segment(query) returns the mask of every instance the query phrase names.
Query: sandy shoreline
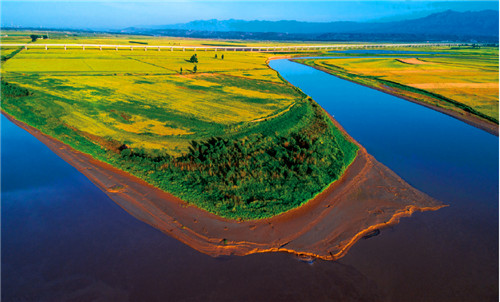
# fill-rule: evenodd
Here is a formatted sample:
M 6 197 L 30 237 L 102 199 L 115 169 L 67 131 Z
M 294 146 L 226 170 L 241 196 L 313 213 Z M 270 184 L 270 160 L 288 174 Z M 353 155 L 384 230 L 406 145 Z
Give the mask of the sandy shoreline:
M 499 137 L 499 125 L 492 122 L 490 122 L 470 113 L 465 111 L 457 111 L 440 107 L 424 102 L 418 100 L 413 98 L 402 95 L 388 89 L 383 89 L 378 87 L 374 87 L 345 78 L 339 76 L 331 72 L 327 69 L 319 66 L 312 66 L 298 62 L 297 63 L 325 72 L 340 79 L 344 80 L 360 85 L 383 92 L 394 96 L 417 104 L 442 113 L 457 119 L 470 125 L 494 135 Z M 290 58 L 294 61 L 296 61 L 292 59 L 300 59 L 298 58 Z
M 253 221 L 237 221 L 222 218 L 191 205 L 170 194 L 160 190 L 133 176 L 76 150 L 26 124 L 18 121 L 2 111 L 9 120 L 30 133 L 83 174 L 103 191 L 114 201 L 130 214 L 199 251 L 212 256 L 229 255 L 244 255 L 263 252 L 286 252 L 329 260 L 341 258 L 355 242 L 373 230 L 398 223 L 399 218 L 409 216 L 416 211 L 436 210 L 444 206 L 442 203 L 411 187 L 393 172 L 378 162 L 361 147 L 356 158 L 346 171 L 342 177 L 313 199 L 302 206 L 271 218 Z M 336 121 L 332 119 L 335 125 L 344 131 Z

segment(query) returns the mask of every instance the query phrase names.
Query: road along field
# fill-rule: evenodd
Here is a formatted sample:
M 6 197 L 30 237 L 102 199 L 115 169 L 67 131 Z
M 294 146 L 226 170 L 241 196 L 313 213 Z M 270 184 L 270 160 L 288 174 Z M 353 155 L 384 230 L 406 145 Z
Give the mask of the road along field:
M 299 60 L 299 62 L 312 66 L 346 79 L 393 94 L 423 103 L 445 111 L 456 117 L 482 124 L 488 130 L 493 133 L 498 133 L 499 96 L 498 57 L 498 47 L 483 47 L 481 48 L 431 48 L 426 50 L 432 53 L 415 55 L 387 54 L 369 54 L 370 58 L 320 59 Z

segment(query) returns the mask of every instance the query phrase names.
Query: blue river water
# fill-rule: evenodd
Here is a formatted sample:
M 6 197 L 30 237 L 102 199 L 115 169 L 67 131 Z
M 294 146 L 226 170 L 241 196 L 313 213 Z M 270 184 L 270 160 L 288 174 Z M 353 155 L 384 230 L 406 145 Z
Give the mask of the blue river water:
M 374 243 L 360 242 L 341 261 L 371 272 L 373 279 L 382 278 L 384 284 L 391 283 L 389 293 L 397 301 L 473 301 L 481 297 L 484 301 L 497 300 L 498 264 L 499 141 L 497 137 L 439 112 L 357 84 L 337 78 L 324 72 L 287 60 L 270 61 L 270 66 L 314 99 L 339 122 L 352 137 L 365 147 L 367 151 L 413 186 L 450 206 L 435 212 L 415 215 L 388 232 L 384 232 Z M 395 246 L 391 253 L 383 252 L 387 246 Z M 372 261 L 382 261 L 382 265 L 376 268 Z M 387 269 L 393 269 L 397 272 L 388 273 Z M 398 289 L 391 288 L 398 283 Z M 421 290 L 415 292 L 415 286 Z M 372 258 L 365 255 L 371 253 Z
M 453 198 L 455 193 L 464 194 L 471 193 L 474 197 L 479 193 L 491 198 L 482 199 L 484 204 L 497 208 L 498 186 L 498 137 L 485 132 L 446 115 L 370 88 L 337 78 L 318 70 L 286 60 L 277 60 L 270 63 L 271 67 L 279 71 L 293 85 L 300 88 L 319 103 L 327 111 L 371 154 L 415 187 L 443 201 Z
M 380 161 L 392 169 L 409 183 L 450 206 L 435 212 L 417 213 L 394 227 L 383 229 L 380 235 L 357 243 L 345 257 L 336 262 L 316 261 L 311 265 L 297 260 L 291 254 L 272 253 L 237 257 L 213 258 L 198 252 L 130 216 L 74 168 L 57 156 L 38 140 L 3 117 L 1 121 L 2 196 L 2 301 L 311 301 L 496 301 L 498 297 L 498 138 L 447 116 L 405 101 L 337 78 L 317 70 L 286 60 L 277 60 L 270 63 L 283 77 L 312 97 L 338 120 L 349 133 Z

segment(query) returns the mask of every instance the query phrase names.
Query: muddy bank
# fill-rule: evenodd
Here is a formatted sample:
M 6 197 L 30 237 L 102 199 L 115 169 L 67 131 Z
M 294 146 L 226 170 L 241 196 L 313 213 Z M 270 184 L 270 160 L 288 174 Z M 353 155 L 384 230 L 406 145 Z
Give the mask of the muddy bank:
M 113 200 L 130 214 L 199 251 L 213 256 L 226 255 L 244 255 L 262 252 L 281 251 L 333 260 L 342 257 L 355 242 L 373 230 L 397 223 L 401 217 L 409 216 L 416 211 L 436 210 L 444 206 L 441 203 L 413 188 L 387 168 L 378 162 L 361 147 L 357 157 L 341 178 L 312 200 L 301 207 L 271 218 L 255 221 L 237 221 L 224 219 L 190 205 L 175 197 L 152 186 L 137 178 L 75 150 L 4 113 L 15 124 L 28 131 L 66 161 L 77 169 L 101 189 Z
M 318 66 L 314 66 L 301 63 L 294 60 L 299 58 L 291 58 L 291 60 L 299 64 L 302 64 L 307 66 L 327 73 L 331 75 L 347 81 L 373 89 L 389 94 L 394 96 L 420 105 L 442 113 L 457 119 L 470 125 L 499 137 L 499 125 L 466 111 L 462 110 L 459 111 L 440 107 L 432 104 L 421 101 L 398 92 L 398 90 L 387 86 L 377 87 L 368 85 L 345 78 L 334 73 L 329 69 Z

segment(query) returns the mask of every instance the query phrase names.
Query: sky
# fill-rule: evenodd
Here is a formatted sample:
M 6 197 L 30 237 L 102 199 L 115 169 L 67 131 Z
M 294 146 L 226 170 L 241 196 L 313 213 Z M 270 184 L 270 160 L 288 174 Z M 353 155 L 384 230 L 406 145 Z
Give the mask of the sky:
M 486 9 L 494 9 L 498 11 L 499 1 L 382 1 L 376 0 L 354 1 L 286 1 L 282 0 L 268 1 L 233 1 L 225 0 L 213 1 L 191 0 L 163 1 L 112 0 L 80 1 L 37 1 L 1 0 L 0 4 L 1 14 L 1 26 L 86 29 L 119 29 L 134 26 L 145 26 L 181 23 L 197 20 L 217 19 L 221 20 L 232 19 L 255 20 L 292 20 L 321 22 L 344 21 L 389 21 L 422 17 L 429 14 L 450 9 L 458 11 L 476 11 Z

